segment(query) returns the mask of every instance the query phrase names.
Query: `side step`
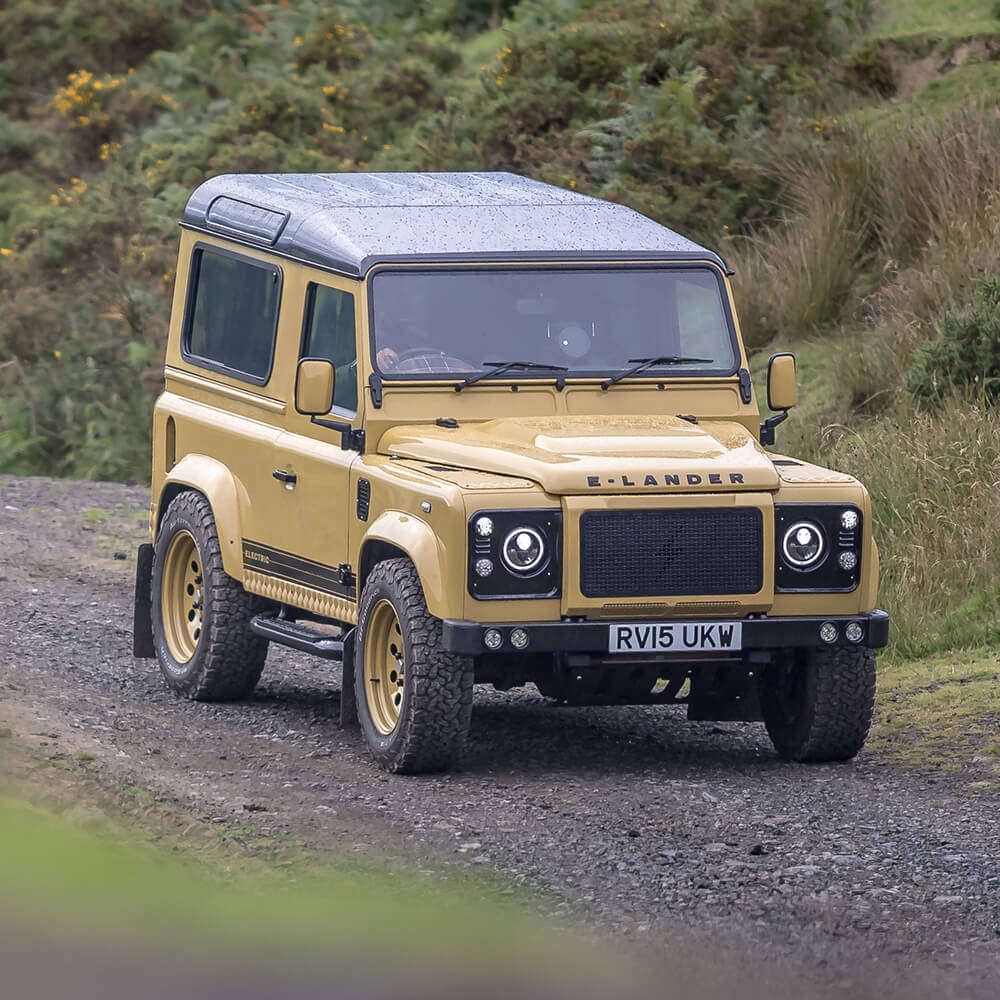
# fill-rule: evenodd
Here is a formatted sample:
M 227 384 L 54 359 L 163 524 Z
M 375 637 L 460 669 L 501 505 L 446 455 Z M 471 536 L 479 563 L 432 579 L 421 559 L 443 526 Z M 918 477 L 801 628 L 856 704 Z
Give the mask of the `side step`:
M 345 640 L 350 634 L 343 632 L 336 636 L 313 629 L 303 624 L 271 614 L 258 614 L 250 621 L 250 628 L 256 634 L 271 641 L 329 660 L 343 661 Z
M 354 628 L 346 629 L 337 636 L 318 631 L 303 624 L 270 613 L 255 616 L 250 623 L 251 630 L 256 634 L 271 641 L 329 660 L 343 662 L 340 710 L 340 726 L 345 727 L 355 727 L 359 725 L 355 692 L 354 669 Z

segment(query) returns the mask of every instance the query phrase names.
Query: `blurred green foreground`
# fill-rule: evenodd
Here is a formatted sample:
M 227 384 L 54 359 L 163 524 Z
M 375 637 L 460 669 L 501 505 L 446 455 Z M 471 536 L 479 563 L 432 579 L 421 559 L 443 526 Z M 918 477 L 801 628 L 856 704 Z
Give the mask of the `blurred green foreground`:
M 398 996 L 525 997 L 736 996 L 736 978 L 718 956 L 699 965 L 686 952 L 683 971 L 659 969 L 541 918 L 521 901 L 505 903 L 499 897 L 499 886 L 484 879 L 359 869 L 230 876 L 158 850 L 126 846 L 107 833 L 89 832 L 16 799 L 0 796 L 0 965 L 4 1000 L 66 996 L 154 1000 L 159 997 L 367 997 Z M 748 997 L 745 980 L 738 995 Z

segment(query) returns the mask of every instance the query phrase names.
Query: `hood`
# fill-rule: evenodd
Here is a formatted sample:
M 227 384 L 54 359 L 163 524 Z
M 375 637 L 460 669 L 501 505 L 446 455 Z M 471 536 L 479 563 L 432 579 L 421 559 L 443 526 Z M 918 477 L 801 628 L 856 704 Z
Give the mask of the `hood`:
M 754 437 L 741 423 L 713 421 L 695 424 L 673 416 L 552 416 L 496 419 L 449 428 L 433 425 L 397 426 L 384 433 L 378 451 L 407 458 L 533 480 L 550 494 L 673 492 L 772 491 L 780 485 L 774 466 Z

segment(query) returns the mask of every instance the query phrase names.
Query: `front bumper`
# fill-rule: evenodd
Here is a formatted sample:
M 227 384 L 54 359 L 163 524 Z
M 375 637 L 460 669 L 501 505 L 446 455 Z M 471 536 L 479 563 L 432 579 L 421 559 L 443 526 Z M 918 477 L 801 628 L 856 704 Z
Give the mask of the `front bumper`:
M 447 651 L 468 655 L 521 652 L 526 653 L 548 652 L 608 654 L 610 621 L 485 624 L 467 621 L 445 620 L 443 624 L 443 646 Z M 888 642 L 889 617 L 885 611 L 875 610 L 848 616 L 808 617 L 775 617 L 759 616 L 740 619 L 742 626 L 742 649 L 737 656 L 751 651 L 809 647 L 833 647 L 856 646 L 874 649 L 883 648 Z M 515 650 L 509 641 L 510 631 L 515 628 L 523 629 L 530 640 L 523 650 Z M 860 641 L 852 643 L 845 637 L 844 630 L 849 622 L 858 622 L 864 631 Z M 834 642 L 826 643 L 820 637 L 820 627 L 828 621 L 836 626 L 838 636 Z M 494 649 L 488 649 L 484 640 L 485 632 L 496 629 L 502 636 L 502 644 Z

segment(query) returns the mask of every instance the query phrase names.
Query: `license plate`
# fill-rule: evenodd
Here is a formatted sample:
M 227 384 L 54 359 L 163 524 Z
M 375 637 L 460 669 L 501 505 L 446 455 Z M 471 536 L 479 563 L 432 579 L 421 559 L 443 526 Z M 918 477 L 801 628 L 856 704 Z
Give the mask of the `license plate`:
M 613 624 L 609 626 L 609 653 L 621 653 L 703 652 L 708 651 L 738 651 L 742 649 L 741 622 L 678 622 L 674 623 L 641 623 Z

